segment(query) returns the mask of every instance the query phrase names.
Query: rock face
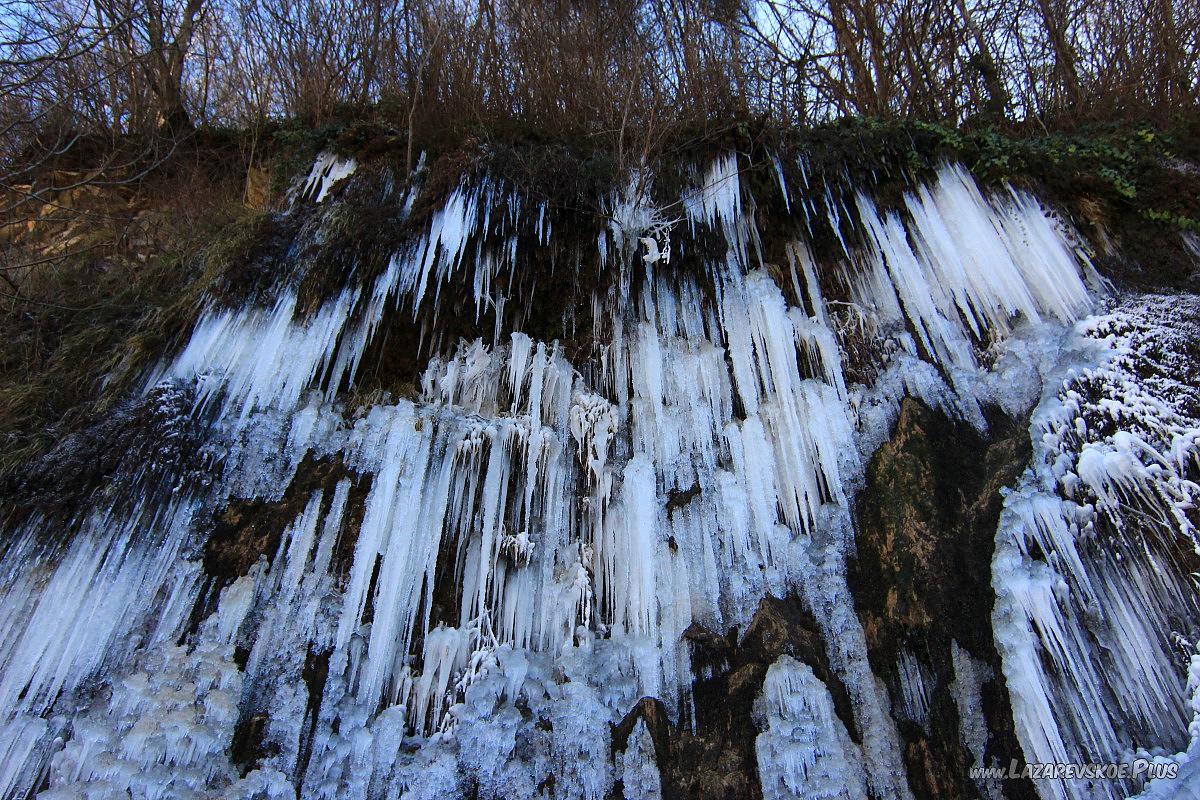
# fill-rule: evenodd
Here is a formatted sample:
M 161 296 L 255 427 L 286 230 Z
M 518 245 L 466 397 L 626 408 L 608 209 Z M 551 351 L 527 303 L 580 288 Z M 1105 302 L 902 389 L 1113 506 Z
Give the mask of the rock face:
M 1145 779 L 1014 778 L 971 772 L 1029 762 L 1130 763 L 1141 754 L 1185 761 L 1200 675 L 1200 604 L 1189 576 L 1197 567 L 1200 429 L 1194 361 L 1200 307 L 1192 297 L 1113 299 L 1071 230 L 1026 192 L 986 193 L 955 164 L 891 194 L 881 209 L 863 186 L 812 182 L 805 163 L 727 153 L 664 175 L 641 169 L 591 199 L 597 214 L 557 205 L 498 174 L 406 175 L 324 154 L 204 306 L 187 339 L 149 370 L 127 408 L 28 470 L 0 562 L 0 797 L 285 798 L 292 800 L 775 798 L 874 800 L 1125 797 L 1145 788 Z
M 1003 489 L 1015 482 L 1029 460 L 1030 450 L 1026 429 L 999 414 L 992 415 L 986 436 L 909 398 L 903 402 L 892 438 L 878 449 L 868 468 L 866 485 L 859 496 L 856 557 L 849 574 L 875 672 L 886 682 L 905 747 L 905 758 L 913 793 L 920 797 L 977 797 L 982 790 L 967 776 L 977 754 L 972 752 L 971 724 L 984 723 L 983 763 L 1021 761 L 1021 751 L 1013 731 L 1000 659 L 991 636 L 991 613 L 995 603 L 991 567 Z M 1030 785 L 1012 782 L 1004 787 L 1008 797 L 1036 796 Z M 978 692 L 964 707 L 959 692 Z M 983 720 L 961 718 L 967 708 Z
M 297 467 L 296 474 L 281 498 L 274 502 L 255 500 L 235 500 L 225 507 L 215 519 L 206 541 L 203 561 L 205 573 L 214 579 L 214 588 L 221 589 L 248 573 L 260 559 L 269 560 L 278 550 L 281 536 L 289 524 L 304 510 L 304 506 L 316 491 L 332 497 L 340 481 L 349 480 L 351 488 L 347 494 L 361 501 L 369 490 L 369 480 L 362 479 L 334 459 L 308 459 Z M 347 534 L 343 540 L 346 546 L 352 546 L 357 528 L 361 523 L 361 514 L 346 519 Z M 334 563 L 345 569 L 348 552 L 334 552 Z

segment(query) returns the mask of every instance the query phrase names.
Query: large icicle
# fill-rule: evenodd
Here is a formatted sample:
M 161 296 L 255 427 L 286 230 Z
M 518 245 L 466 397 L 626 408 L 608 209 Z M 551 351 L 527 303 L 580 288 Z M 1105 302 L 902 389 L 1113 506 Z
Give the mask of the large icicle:
M 851 284 L 855 302 L 884 325 L 910 325 L 922 347 L 948 374 L 960 390 L 978 368 L 974 344 L 1007 335 L 1016 316 L 1035 323 L 1047 316 L 1069 324 L 1092 307 L 1080 262 L 1062 229 L 1028 196 L 1012 192 L 1009 198 L 984 199 L 968 174 L 959 165 L 947 165 L 940 172 L 935 183 L 905 197 L 907 224 L 896 212 L 880 213 L 868 197 L 859 193 L 856 206 L 870 245 L 860 257 L 860 275 Z

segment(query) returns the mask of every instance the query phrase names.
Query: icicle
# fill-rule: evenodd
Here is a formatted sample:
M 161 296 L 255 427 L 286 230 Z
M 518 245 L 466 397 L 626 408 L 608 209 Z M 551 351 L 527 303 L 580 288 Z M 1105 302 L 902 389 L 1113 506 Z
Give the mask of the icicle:
M 907 319 L 924 349 L 951 377 L 957 388 L 978 369 L 973 342 L 1009 334 L 1015 315 L 1035 323 L 1047 315 L 1069 323 L 1086 313 L 1091 307 L 1081 265 L 1068 247 L 1065 234 L 1026 196 L 1013 192 L 1010 197 L 987 201 L 961 166 L 947 165 L 940 170 L 936 183 L 907 196 L 905 202 L 911 220 L 906 226 L 896 213 L 880 214 L 870 199 L 860 193 L 857 198 L 858 213 L 871 242 L 858 278 L 851 285 L 855 302 L 872 313 L 886 326 Z
M 0 649 L 0 662 L 5 666 L 0 681 L 0 708 L 11 715 L 44 713 L 60 694 L 70 694 L 103 666 L 119 664 L 124 653 L 137 643 L 131 635 L 136 625 L 143 624 L 174 576 L 185 581 L 195 580 L 192 571 L 180 572 L 176 563 L 195 505 L 184 500 L 153 514 L 140 507 L 123 520 L 104 510 L 89 517 L 58 560 L 43 574 L 25 572 L 11 576 L 3 594 L 5 613 L 0 623 L 4 636 Z M 187 608 L 160 608 L 163 627 L 178 621 Z M 31 551 L 41 532 L 33 525 L 24 533 Z M 41 552 L 38 558 L 53 559 L 52 554 Z M 186 604 L 190 599 L 185 593 L 177 599 Z M 18 561 L 9 563 L 9 569 L 23 565 Z
M 656 521 L 656 495 L 653 465 L 642 455 L 629 460 L 624 472 L 621 496 L 623 515 L 612 521 L 613 527 L 598 544 L 596 554 L 601 593 L 609 598 L 611 619 L 623 631 L 640 634 L 652 634 L 656 626 L 654 576 L 649 567 L 654 563 L 657 548 Z
M 656 763 L 653 741 L 643 719 L 639 719 L 628 737 L 627 748 L 621 757 L 622 783 L 626 800 L 661 800 L 662 792 L 660 772 Z
M 298 198 L 312 200 L 318 203 L 323 201 L 332 187 L 356 171 L 357 164 L 353 158 L 343 158 L 330 151 L 323 151 L 317 157 L 308 175 L 300 185 L 297 194 Z
M 989 736 L 983 703 L 983 684 L 994 677 L 991 668 L 985 663 L 975 659 L 955 641 L 951 640 L 951 657 L 954 675 L 950 688 L 958 713 L 960 742 L 973 759 L 973 767 L 991 766 L 986 757 L 986 749 Z M 998 781 L 980 778 L 976 781 L 983 796 L 989 798 L 999 798 L 1001 794 Z
M 930 679 L 925 668 L 910 651 L 902 647 L 898 656 L 897 666 L 900 688 L 900 713 L 906 718 L 923 726 L 927 724 L 930 699 L 928 686 Z
M 739 168 L 736 154 L 731 152 L 714 160 L 708 169 L 699 188 L 684 193 L 683 202 L 685 215 L 693 229 L 699 224 L 725 231 L 728 242 L 736 242 L 741 240 L 742 195 Z

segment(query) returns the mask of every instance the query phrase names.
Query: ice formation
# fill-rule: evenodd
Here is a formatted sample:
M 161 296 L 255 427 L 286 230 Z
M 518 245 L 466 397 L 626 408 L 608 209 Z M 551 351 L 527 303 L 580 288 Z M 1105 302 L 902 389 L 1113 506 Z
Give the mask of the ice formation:
M 626 800 L 662 800 L 661 778 L 656 764 L 652 738 L 643 720 L 639 720 L 635 725 L 625 752 L 619 756 L 621 767 L 622 792 Z
M 1190 298 L 1151 297 L 1128 302 L 1110 314 L 1086 319 L 1076 329 L 1083 345 L 1101 350 L 1097 363 L 1056 375 L 1033 417 L 1034 460 L 1021 482 L 1006 496 L 994 564 L 996 594 L 995 627 L 1022 745 L 1029 760 L 1092 763 L 1127 761 L 1142 750 L 1163 756 L 1182 743 L 1190 718 L 1177 668 L 1177 646 L 1191 647 L 1188 620 L 1197 603 L 1193 578 L 1180 569 L 1179 551 L 1197 547 L 1193 510 L 1200 487 L 1192 480 L 1197 463 L 1196 389 L 1181 380 L 1192 343 L 1190 330 L 1199 310 Z M 1044 791 L 1054 797 L 1123 796 L 1136 787 L 1112 783 L 1095 786 L 1055 780 Z
M 765 719 L 764 729 L 756 741 L 759 770 L 765 800 L 802 797 L 824 800 L 864 800 L 868 797 L 862 767 L 862 759 L 842 722 L 837 718 L 829 692 L 809 667 L 788 656 L 783 656 L 769 669 L 756 711 Z
M 764 596 L 794 594 L 811 610 L 856 721 L 854 739 L 813 668 L 786 655 L 771 666 L 755 709 L 759 772 L 765 797 L 910 798 L 896 718 L 926 724 L 931 677 L 907 650 L 900 655 L 904 707 L 894 709 L 871 664 L 846 575 L 854 543 L 852 504 L 866 458 L 886 435 L 906 393 L 983 427 L 982 405 L 1027 396 L 1064 353 L 1101 363 L 1043 398 L 1034 422 L 1038 450 L 1032 470 L 1008 498 L 996 556 L 997 627 L 1021 745 L 1037 758 L 1126 756 L 1136 744 L 1176 743 L 1187 726 L 1182 688 L 1171 683 L 1165 616 L 1196 605 L 1186 584 L 1162 572 L 1163 547 L 1190 546 L 1195 422 L 1162 388 L 1132 378 L 1139 340 L 1133 311 L 1079 322 L 1096 304 L 1094 277 L 1068 231 L 1023 193 L 988 197 L 954 165 L 905 197 L 906 215 L 879 211 L 868 197 L 820 207 L 778 173 L 789 209 L 851 215 L 865 235 L 836 266 L 850 300 L 829 302 L 799 224 L 784 265 L 763 264 L 753 205 L 733 153 L 698 171 L 676 221 L 651 204 L 644 174 L 601 204 L 611 218 L 598 240 L 600 263 L 617 275 L 592 296 L 594 349 L 581 356 L 521 332 L 519 247 L 552 239 L 551 210 L 493 178 L 465 179 L 377 275 L 348 275 L 340 293 L 301 313 L 296 280 L 282 279 L 271 298 L 205 310 L 183 349 L 146 379 L 192 386 L 220 472 L 204 489 L 95 508 L 64 529 L 34 518 L 13 536 L 0 564 L 0 796 L 384 798 L 523 797 L 604 798 L 619 780 L 627 798 L 663 796 L 651 737 L 639 721 L 622 755 L 611 757 L 612 728 L 641 696 L 659 697 L 675 725 L 690 725 L 693 671 L 684 631 L 744 629 Z M 438 312 L 445 287 L 465 276 L 477 315 L 495 314 L 493 336 L 448 343 L 428 329 L 429 359 L 413 399 L 388 399 L 351 413 L 341 404 L 385 318 Z M 280 503 L 306 463 L 338 464 L 336 479 L 308 491 L 262 557 L 240 576 L 205 576 L 202 556 L 213 513 L 235 500 Z M 965 747 L 982 761 L 981 666 L 956 649 L 954 689 Z M 300 193 L 319 202 L 356 166 L 323 155 Z M 881 362 L 869 386 L 847 377 L 847 341 L 861 338 Z M 671 253 L 702 239 L 725 243 L 703 254 L 706 277 L 671 271 Z M 1095 635 L 1112 661 L 1102 679 L 1090 654 Z M 1137 423 L 1114 431 L 1100 417 L 1129 413 Z M 394 202 L 411 209 L 416 183 Z M 1121 681 L 1114 706 L 1104 681 Z
M 331 189 L 341 181 L 353 174 L 357 166 L 356 161 L 352 158 L 341 157 L 330 151 L 323 151 L 316 159 L 309 173 L 296 189 L 296 196 L 302 199 L 307 199 L 318 203 L 325 200 Z

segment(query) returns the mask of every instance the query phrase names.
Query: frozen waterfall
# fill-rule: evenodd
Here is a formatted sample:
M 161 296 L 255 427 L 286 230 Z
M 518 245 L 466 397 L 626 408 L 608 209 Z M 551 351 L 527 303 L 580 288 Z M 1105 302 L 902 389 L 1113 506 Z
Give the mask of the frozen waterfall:
M 679 731 L 696 730 L 692 630 L 746 631 L 764 597 L 796 597 L 813 616 L 830 674 L 784 654 L 767 670 L 755 705 L 757 769 L 764 797 L 912 798 L 901 726 L 928 720 L 933 678 L 905 651 L 899 667 L 907 699 L 897 704 L 876 672 L 846 569 L 855 552 L 855 505 L 871 455 L 888 436 L 906 395 L 985 432 L 989 407 L 1032 417 L 1033 463 L 1005 497 L 993 564 L 994 628 L 1016 736 L 1027 761 L 1120 762 L 1145 754 L 1186 759 L 1195 707 L 1185 679 L 1200 615 L 1193 579 L 1172 566 L 1175 550 L 1194 551 L 1200 392 L 1176 372 L 1190 342 L 1161 335 L 1164 318 L 1200 310 L 1149 297 L 1114 307 L 1071 230 L 1024 192 L 986 193 L 962 167 L 950 165 L 888 207 L 855 189 L 839 199 L 814 199 L 778 172 L 793 227 L 766 231 L 732 152 L 698 168 L 673 209 L 654 204 L 648 172 L 596 203 L 609 213 L 591 254 L 605 275 L 569 312 L 591 326 L 586 348 L 529 335 L 528 249 L 563 235 L 551 208 L 488 176 L 464 179 L 376 274 L 349 274 L 339 291 L 306 309 L 296 279 L 242 306 L 207 305 L 183 347 L 148 375 L 145 388 L 170 387 L 202 425 L 213 473 L 204 485 L 101 501 L 66 521 L 33 516 L 7 535 L 0 576 L 0 798 L 586 798 L 667 796 L 651 730 L 638 720 L 623 753 L 613 753 L 613 729 L 642 697 L 656 698 Z M 411 394 L 351 403 L 355 385 L 393 318 L 417 325 L 428 355 Z M 239 575 L 205 571 L 215 519 L 228 509 L 286 509 Z M 955 642 L 953 698 L 966 751 L 986 765 L 980 684 L 993 676 Z M 323 155 L 295 193 L 298 214 L 336 206 L 338 182 L 373 179 L 361 166 Z M 452 281 L 467 286 L 475 320 L 495 319 L 476 339 L 444 340 L 436 322 Z M 1124 797 L 1142 790 L 1139 782 L 1037 782 L 1042 798 Z M 805 235 L 821 214 L 845 239 L 836 258 L 817 260 Z M 416 178 L 383 199 L 408 213 L 422 188 Z M 767 236 L 787 239 L 780 264 L 767 257 Z

